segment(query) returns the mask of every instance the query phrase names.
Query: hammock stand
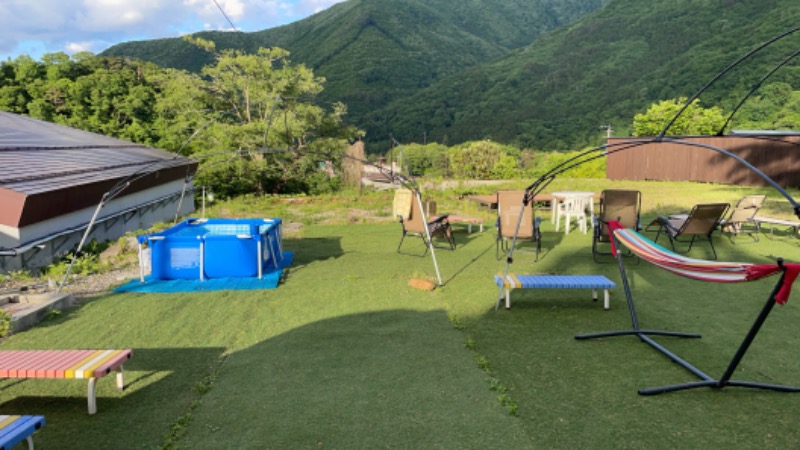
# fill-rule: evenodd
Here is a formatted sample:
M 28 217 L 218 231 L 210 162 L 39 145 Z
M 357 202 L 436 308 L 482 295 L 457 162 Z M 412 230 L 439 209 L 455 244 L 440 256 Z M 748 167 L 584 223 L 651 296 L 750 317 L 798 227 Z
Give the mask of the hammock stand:
M 618 222 L 609 221 L 609 231 L 612 235 L 612 252 L 617 260 L 633 329 L 578 335 L 574 339 L 583 340 L 607 337 L 634 335 L 684 368 L 698 377 L 701 381 L 689 382 L 638 390 L 639 395 L 651 395 L 703 387 L 719 389 L 727 386 L 756 388 L 784 392 L 800 392 L 800 386 L 792 386 L 735 380 L 730 379 L 776 303 L 784 304 L 788 298 L 792 283 L 800 270 L 800 264 L 786 264 L 779 258 L 776 265 L 737 263 L 721 263 L 685 258 L 659 246 L 635 231 L 622 227 Z M 730 361 L 722 376 L 716 379 L 702 371 L 653 340 L 650 336 L 667 336 L 689 338 L 701 338 L 699 334 L 642 329 L 639 324 L 621 253 L 615 249 L 621 241 L 638 256 L 656 265 L 684 276 L 707 281 L 728 282 L 748 281 L 772 275 L 781 271 L 781 275 L 763 307 Z

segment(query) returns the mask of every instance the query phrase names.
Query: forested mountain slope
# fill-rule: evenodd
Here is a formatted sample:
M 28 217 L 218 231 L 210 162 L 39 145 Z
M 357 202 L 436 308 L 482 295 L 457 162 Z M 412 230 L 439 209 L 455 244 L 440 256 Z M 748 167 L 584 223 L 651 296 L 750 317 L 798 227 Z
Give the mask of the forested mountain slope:
M 266 45 L 290 49 L 292 62 L 306 64 L 328 80 L 318 102 L 342 101 L 349 106 L 348 120 L 367 131 L 368 151 L 383 151 L 391 144 L 390 136 L 402 142 L 436 141 L 450 145 L 463 141 L 487 138 L 537 149 L 566 149 L 599 143 L 605 132 L 598 126 L 612 124 L 616 134 L 628 134 L 633 116 L 659 100 L 691 95 L 718 72 L 763 41 L 800 24 L 800 4 L 795 0 L 586 0 L 349 0 L 294 24 L 255 33 L 199 33 L 200 37 L 216 41 L 218 48 L 244 48 L 250 51 Z M 732 109 L 740 97 L 784 56 L 800 48 L 800 32 L 723 78 L 701 100 L 703 105 Z M 138 57 L 161 65 L 196 70 L 211 57 L 179 39 L 128 43 L 113 47 L 103 54 Z M 769 81 L 785 81 L 800 90 L 800 71 L 795 60 L 775 74 Z
M 643 2 L 638 0 L 612 0 L 601 9 L 572 25 L 556 31 L 497 61 L 446 78 L 373 114 L 370 130 L 376 137 L 391 133 L 400 141 L 431 140 L 448 143 L 487 138 L 540 149 L 561 149 L 597 143 L 606 133 L 598 127 L 610 123 L 621 136 L 628 132 L 634 115 L 658 100 L 692 95 L 716 74 L 757 45 L 800 24 L 800 4 L 795 0 L 664 0 Z M 719 105 L 730 111 L 744 93 L 783 58 L 800 49 L 800 33 L 795 33 L 727 75 L 701 98 L 703 106 Z M 796 60 L 769 79 L 786 82 L 800 90 L 800 68 Z
M 216 42 L 217 49 L 238 48 L 253 52 L 259 47 L 279 47 L 290 50 L 293 63 L 303 63 L 328 80 L 319 102 L 342 101 L 348 105 L 349 119 L 363 129 L 371 127 L 364 120 L 366 115 L 386 106 L 396 99 L 406 97 L 447 75 L 460 73 L 464 69 L 499 59 L 510 51 L 528 44 L 541 34 L 570 23 L 603 5 L 604 0 L 348 0 L 293 24 L 252 33 L 204 32 L 195 35 Z M 198 71 L 213 60 L 211 55 L 177 38 L 123 43 L 107 49 L 102 55 L 131 57 L 153 62 L 162 66 Z

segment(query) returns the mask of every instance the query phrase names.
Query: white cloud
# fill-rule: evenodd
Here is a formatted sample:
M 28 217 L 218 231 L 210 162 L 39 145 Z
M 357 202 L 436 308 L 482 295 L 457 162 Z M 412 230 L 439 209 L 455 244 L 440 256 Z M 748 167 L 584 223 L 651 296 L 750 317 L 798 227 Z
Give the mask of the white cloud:
M 71 42 L 66 44 L 64 49 L 66 53 L 72 54 L 85 51 L 92 51 L 94 44 L 93 42 Z
M 115 43 L 133 40 L 173 37 L 206 29 L 231 30 L 231 25 L 222 13 L 220 7 L 240 31 L 256 31 L 277 26 L 304 18 L 344 0 L 215 0 L 121 0 L 1 0 L 0 5 L 0 59 L 27 53 L 37 58 L 42 54 L 35 55 L 30 52 L 85 51 L 99 52 Z

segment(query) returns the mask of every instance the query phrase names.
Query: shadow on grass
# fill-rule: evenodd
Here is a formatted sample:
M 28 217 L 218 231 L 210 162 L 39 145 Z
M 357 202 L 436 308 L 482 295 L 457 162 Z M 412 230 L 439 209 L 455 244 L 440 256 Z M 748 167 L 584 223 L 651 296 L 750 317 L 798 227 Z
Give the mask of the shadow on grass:
M 443 286 L 447 285 L 468 268 L 480 260 L 488 253 L 496 248 L 496 244 L 492 243 L 477 254 L 473 257 L 465 264 L 460 267 L 447 279 L 443 281 Z
M 611 292 L 611 310 L 603 311 L 601 303 L 594 303 L 588 290 L 557 290 L 525 289 L 513 290 L 511 311 L 489 309 L 467 329 L 489 361 L 498 368 L 497 376 L 511 388 L 523 418 L 531 421 L 530 432 L 536 434 L 542 447 L 577 448 L 590 447 L 598 442 L 606 448 L 691 447 L 758 446 L 764 435 L 778 438 L 769 445 L 792 447 L 797 439 L 796 427 L 780 422 L 780 416 L 793 409 L 800 394 L 737 388 L 699 389 L 650 397 L 638 396 L 637 389 L 698 381 L 697 377 L 632 336 L 577 341 L 574 335 L 630 329 L 631 322 L 617 264 L 593 264 L 588 240 L 569 238 L 545 267 L 564 274 L 602 274 L 618 284 Z M 703 282 L 680 277 L 644 261 L 637 265 L 626 257 L 625 266 L 642 328 L 702 333 L 704 339 L 658 337 L 654 340 L 713 377 L 722 375 L 778 278 L 735 284 Z M 785 325 L 798 319 L 797 304 L 772 313 L 733 378 L 797 386 L 800 369 L 791 343 L 796 340 Z M 715 234 L 714 238 L 721 261 L 757 261 L 774 252 L 779 245 L 737 247 Z M 691 257 L 704 258 L 710 253 L 704 247 L 691 251 Z M 691 436 L 674 435 L 676 429 L 691 430 Z M 593 417 L 591 425 L 582 417 Z
M 97 412 L 94 416 L 87 413 L 87 379 L 36 379 L 4 381 L 0 386 L 2 397 L 11 399 L 0 403 L 2 414 L 22 414 L 45 415 L 48 424 L 36 434 L 36 448 L 151 448 L 158 447 L 176 419 L 186 413 L 198 397 L 197 386 L 218 364 L 224 348 L 135 348 L 133 356 L 125 364 L 125 390 L 117 392 L 113 373 L 97 380 Z
M 399 446 L 406 448 L 519 448 L 522 436 L 514 420 L 497 401 L 484 375 L 463 345 L 463 334 L 454 329 L 444 311 L 421 312 L 405 310 L 390 310 L 378 312 L 341 316 L 300 327 L 230 355 L 226 360 L 219 380 L 203 399 L 183 439 L 178 442 L 181 447 L 264 448 L 371 448 Z
M 301 267 L 315 261 L 325 260 L 338 258 L 344 255 L 340 237 L 315 237 L 313 238 L 285 239 L 283 244 L 285 250 L 289 250 L 295 252 L 292 268 Z

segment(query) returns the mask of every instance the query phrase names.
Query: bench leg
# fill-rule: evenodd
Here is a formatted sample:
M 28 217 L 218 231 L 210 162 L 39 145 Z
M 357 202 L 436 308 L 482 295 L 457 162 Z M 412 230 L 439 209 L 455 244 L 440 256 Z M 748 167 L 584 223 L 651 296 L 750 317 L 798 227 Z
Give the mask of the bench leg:
M 610 297 L 608 289 L 604 289 L 604 308 L 605 310 L 609 310 L 610 308 Z
M 592 297 L 594 302 L 596 302 L 598 299 L 597 291 L 594 287 L 592 290 Z
M 88 383 L 87 398 L 88 396 L 88 414 L 91 415 L 95 414 L 97 412 L 96 399 L 96 377 L 90 377 Z
M 121 392 L 124 388 L 124 375 L 123 366 L 121 365 L 115 370 L 117 371 L 116 376 L 116 382 L 117 390 Z
M 26 439 L 28 450 L 34 450 L 34 446 L 32 436 L 27 436 Z
M 510 290 L 511 289 L 507 288 L 505 290 L 505 297 L 506 309 L 509 310 L 510 308 Z

